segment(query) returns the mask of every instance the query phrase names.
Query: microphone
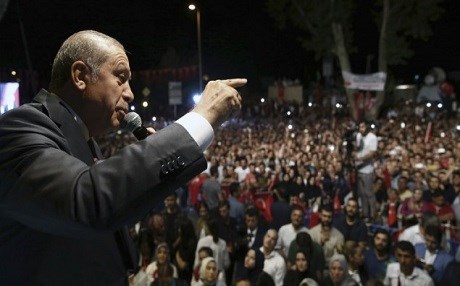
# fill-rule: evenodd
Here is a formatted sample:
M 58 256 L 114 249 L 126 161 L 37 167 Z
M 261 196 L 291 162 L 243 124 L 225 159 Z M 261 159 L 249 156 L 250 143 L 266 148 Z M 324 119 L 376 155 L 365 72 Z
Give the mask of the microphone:
M 150 135 L 146 128 L 142 125 L 142 121 L 140 116 L 137 113 L 133 112 L 128 112 L 124 117 L 121 123 L 120 122 L 120 127 L 125 130 L 132 132 L 134 135 L 138 140 L 142 140 L 146 138 L 146 137 Z

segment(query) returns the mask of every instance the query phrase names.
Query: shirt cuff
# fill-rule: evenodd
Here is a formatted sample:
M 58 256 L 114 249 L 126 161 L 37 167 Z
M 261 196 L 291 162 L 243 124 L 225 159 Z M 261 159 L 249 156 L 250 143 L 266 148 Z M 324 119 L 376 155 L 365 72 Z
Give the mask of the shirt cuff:
M 212 127 L 208 121 L 204 117 L 199 114 L 195 112 L 189 112 L 177 120 L 176 122 L 184 127 L 196 142 L 203 153 L 209 147 L 212 142 L 214 136 L 214 132 Z

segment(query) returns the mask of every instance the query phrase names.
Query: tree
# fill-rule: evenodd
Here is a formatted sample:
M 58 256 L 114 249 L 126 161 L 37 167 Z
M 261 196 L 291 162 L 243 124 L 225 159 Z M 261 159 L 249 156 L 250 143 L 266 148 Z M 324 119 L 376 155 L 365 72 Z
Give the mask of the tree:
M 352 22 L 358 0 L 267 0 L 267 6 L 270 14 L 281 29 L 286 28 L 289 24 L 303 32 L 300 41 L 305 49 L 314 52 L 316 60 L 332 56 L 336 57 L 342 71 L 352 72 L 349 55 L 357 49 L 353 45 L 353 29 Z M 404 64 L 413 54 L 410 44 L 417 39 L 426 40 L 432 35 L 431 24 L 439 18 L 443 11 L 441 7 L 443 0 L 374 0 L 374 5 L 369 13 L 373 14 L 379 30 L 378 53 L 378 71 L 388 73 L 389 67 Z M 374 105 L 370 111 L 366 114 L 366 118 L 371 119 L 376 118 L 384 101 L 385 92 L 377 92 Z M 356 114 L 355 105 L 350 103 L 354 102 L 353 90 L 346 90 L 351 114 Z

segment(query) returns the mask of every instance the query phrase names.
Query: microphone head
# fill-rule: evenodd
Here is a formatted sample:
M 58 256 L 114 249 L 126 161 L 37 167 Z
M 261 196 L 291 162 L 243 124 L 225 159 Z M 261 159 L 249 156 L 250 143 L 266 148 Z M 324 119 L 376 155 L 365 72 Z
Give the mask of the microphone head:
M 121 123 L 120 124 L 120 128 L 132 132 L 138 128 L 142 126 L 142 120 L 140 116 L 137 113 L 133 112 L 128 112 L 124 117 Z

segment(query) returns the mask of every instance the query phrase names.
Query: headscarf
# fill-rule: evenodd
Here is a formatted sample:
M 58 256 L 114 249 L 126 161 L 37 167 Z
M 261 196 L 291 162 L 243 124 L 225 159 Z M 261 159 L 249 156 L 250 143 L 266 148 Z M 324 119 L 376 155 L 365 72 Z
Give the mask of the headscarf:
M 314 280 L 311 278 L 304 278 L 300 283 L 299 285 L 302 286 L 306 284 L 308 286 L 318 286 L 318 283 Z
M 166 263 L 169 263 L 170 259 L 170 253 L 168 245 L 165 243 L 162 243 L 158 244 L 158 245 L 155 250 L 155 253 L 154 258 L 156 262 L 157 260 L 157 256 L 160 249 L 163 248 L 166 250 L 167 254 L 167 258 Z
M 217 264 L 214 258 L 212 257 L 206 257 L 201 261 L 200 268 L 200 280 L 202 280 L 205 276 L 206 268 L 209 263 L 212 262 L 216 263 L 216 268 L 217 266 Z M 216 282 L 217 280 L 217 274 L 216 276 Z M 214 280 L 213 282 L 215 282 Z
M 338 261 L 343 269 L 344 273 L 347 274 L 348 272 L 348 267 L 346 259 L 344 255 L 340 254 L 335 254 L 330 258 L 329 269 L 332 266 L 333 262 Z

